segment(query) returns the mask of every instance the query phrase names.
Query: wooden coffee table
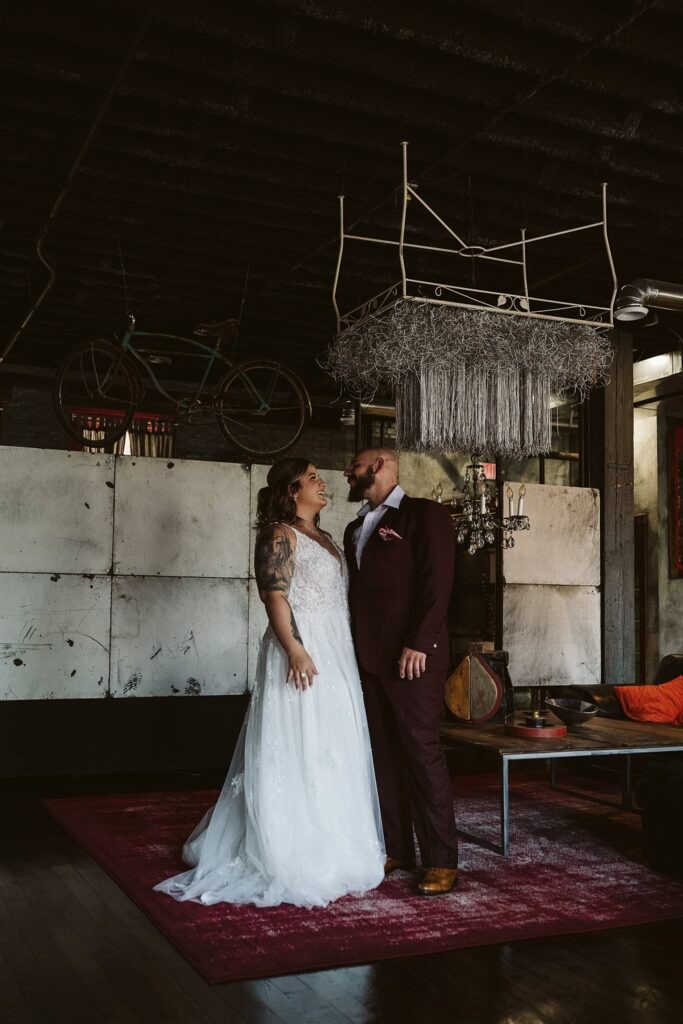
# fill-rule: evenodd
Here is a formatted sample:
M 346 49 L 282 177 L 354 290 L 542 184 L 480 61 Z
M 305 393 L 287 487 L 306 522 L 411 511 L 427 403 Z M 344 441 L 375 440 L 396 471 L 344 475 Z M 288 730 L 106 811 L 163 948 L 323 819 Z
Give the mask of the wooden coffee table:
M 440 730 L 442 745 L 447 748 L 484 749 L 497 752 L 500 759 L 501 779 L 500 844 L 493 843 L 483 838 L 461 831 L 463 838 L 508 857 L 509 853 L 509 768 L 510 762 L 519 761 L 548 760 L 550 764 L 550 785 L 557 790 L 627 810 L 634 810 L 632 802 L 632 755 L 649 755 L 674 752 L 683 753 L 683 728 L 651 723 L 642 723 L 597 717 L 590 722 L 570 732 L 565 737 L 543 740 L 524 739 L 506 735 L 504 725 L 470 725 L 444 721 Z M 624 756 L 622 801 L 611 801 L 558 786 L 556 782 L 556 762 L 562 759 L 596 756 Z

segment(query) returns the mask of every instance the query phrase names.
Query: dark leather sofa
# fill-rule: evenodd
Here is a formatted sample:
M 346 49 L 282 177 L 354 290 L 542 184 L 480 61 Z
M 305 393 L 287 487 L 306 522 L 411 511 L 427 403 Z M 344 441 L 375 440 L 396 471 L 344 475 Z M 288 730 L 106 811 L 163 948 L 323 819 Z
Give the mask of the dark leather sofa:
M 579 699 L 593 703 L 598 706 L 600 715 L 611 718 L 620 719 L 626 718 L 614 693 L 614 686 L 608 684 L 593 687 L 579 686 L 563 687 L 553 691 L 553 696 Z M 683 675 L 683 654 L 671 654 L 663 657 L 660 661 L 652 681 L 652 685 L 659 685 Z

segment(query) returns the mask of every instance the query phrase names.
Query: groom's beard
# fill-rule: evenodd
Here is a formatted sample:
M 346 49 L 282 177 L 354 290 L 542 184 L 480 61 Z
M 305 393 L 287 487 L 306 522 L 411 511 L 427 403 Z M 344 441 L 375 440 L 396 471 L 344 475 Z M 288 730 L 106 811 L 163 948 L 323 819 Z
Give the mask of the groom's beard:
M 349 477 L 349 487 L 348 500 L 351 502 L 356 502 L 364 500 L 368 491 L 375 482 L 376 477 L 371 467 L 367 467 L 369 468 L 362 474 Z

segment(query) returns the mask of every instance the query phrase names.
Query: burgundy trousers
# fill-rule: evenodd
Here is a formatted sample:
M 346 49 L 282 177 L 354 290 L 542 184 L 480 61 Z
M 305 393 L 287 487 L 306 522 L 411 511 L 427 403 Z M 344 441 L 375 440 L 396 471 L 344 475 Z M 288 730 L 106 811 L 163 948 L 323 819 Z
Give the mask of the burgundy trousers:
M 444 753 L 439 744 L 439 725 L 443 707 L 443 697 L 446 674 L 442 672 L 428 672 L 415 680 L 402 679 L 397 675 L 377 675 L 360 669 L 374 761 L 387 855 L 411 862 L 414 858 L 414 829 L 423 867 L 456 868 L 458 861 L 458 842 L 454 816 L 452 789 Z

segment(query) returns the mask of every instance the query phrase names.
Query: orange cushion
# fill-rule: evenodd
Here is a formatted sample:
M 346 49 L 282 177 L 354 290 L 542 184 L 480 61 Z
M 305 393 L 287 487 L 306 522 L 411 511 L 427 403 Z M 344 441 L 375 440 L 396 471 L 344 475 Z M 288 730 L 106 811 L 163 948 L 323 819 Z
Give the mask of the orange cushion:
M 633 720 L 683 725 L 683 674 L 675 679 L 660 685 L 642 685 L 614 686 L 614 691 L 625 714 Z

